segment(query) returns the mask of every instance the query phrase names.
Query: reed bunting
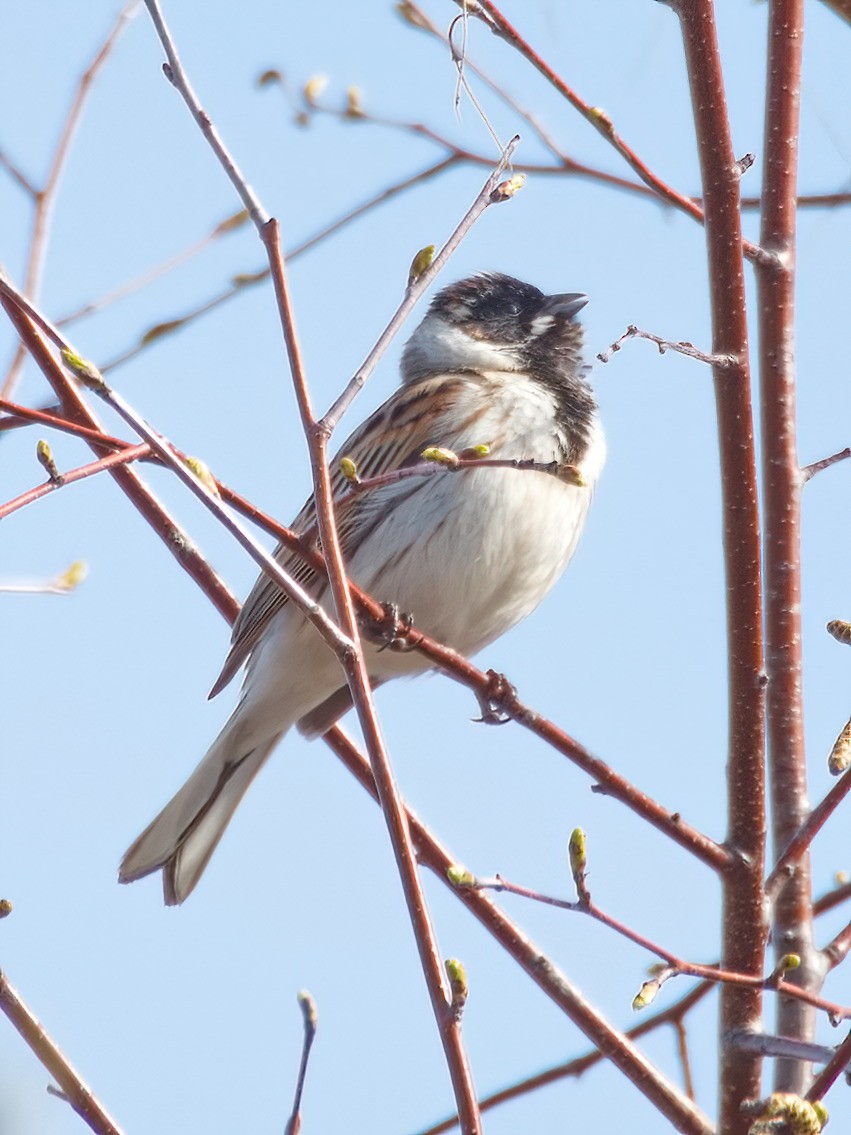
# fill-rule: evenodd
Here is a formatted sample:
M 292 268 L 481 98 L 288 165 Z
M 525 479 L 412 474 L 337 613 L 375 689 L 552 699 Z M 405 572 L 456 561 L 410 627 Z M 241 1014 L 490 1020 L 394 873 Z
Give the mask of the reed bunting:
M 580 294 L 545 295 L 533 286 L 499 273 L 462 279 L 440 291 L 404 349 L 401 387 L 351 435 L 339 454 L 351 458 L 362 480 L 418 463 L 428 446 L 457 452 L 487 444 L 490 457 L 572 465 L 580 473 L 573 481 L 544 471 L 492 466 L 455 471 L 442 469 L 354 493 L 335 464 L 334 487 L 340 536 L 349 576 L 368 593 L 414 615 L 418 627 L 465 655 L 478 651 L 528 615 L 552 588 L 575 551 L 606 450 L 581 352 L 582 332 L 575 318 L 588 299 Z M 246 665 L 240 702 L 190 778 L 124 855 L 118 876 L 128 883 L 162 868 L 165 904 L 180 904 L 196 885 L 239 802 L 279 740 L 294 724 L 309 737 L 324 733 L 352 704 L 338 660 L 303 616 L 267 576 L 261 574 L 234 625 L 230 652 L 212 692 L 217 693 Z M 416 652 L 395 652 L 364 644 L 372 684 L 429 669 L 428 660 Z M 330 609 L 328 581 L 289 549 L 278 547 L 277 560 Z M 313 528 L 316 510 L 309 500 L 292 526 L 302 534 Z

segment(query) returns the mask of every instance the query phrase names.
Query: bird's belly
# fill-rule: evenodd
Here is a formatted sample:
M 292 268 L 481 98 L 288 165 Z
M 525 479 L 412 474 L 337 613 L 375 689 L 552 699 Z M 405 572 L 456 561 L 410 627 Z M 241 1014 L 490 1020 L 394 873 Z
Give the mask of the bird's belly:
M 463 653 L 473 653 L 520 621 L 539 604 L 565 569 L 575 549 L 590 500 L 590 489 L 569 485 L 545 473 L 489 468 L 479 470 L 437 474 L 404 502 L 386 505 L 384 517 L 366 544 L 350 561 L 351 576 L 377 599 L 394 602 L 426 632 Z M 382 564 L 374 564 L 376 548 L 382 548 Z

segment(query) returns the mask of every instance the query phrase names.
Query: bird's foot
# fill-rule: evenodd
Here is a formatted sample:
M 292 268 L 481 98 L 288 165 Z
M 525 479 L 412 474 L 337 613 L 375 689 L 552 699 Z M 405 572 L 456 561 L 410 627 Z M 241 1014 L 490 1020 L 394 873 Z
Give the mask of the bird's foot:
M 381 604 L 383 615 L 376 618 L 365 618 L 362 623 L 365 634 L 374 642 L 379 644 L 379 651 L 390 649 L 397 652 L 406 652 L 414 649 L 406 637 L 413 625 L 413 615 L 401 612 L 395 603 L 385 602 Z
M 472 719 L 476 722 L 494 725 L 502 725 L 513 719 L 510 704 L 517 696 L 516 688 L 510 683 L 504 675 L 491 669 L 487 673 L 487 684 L 483 691 L 475 691 L 482 717 Z

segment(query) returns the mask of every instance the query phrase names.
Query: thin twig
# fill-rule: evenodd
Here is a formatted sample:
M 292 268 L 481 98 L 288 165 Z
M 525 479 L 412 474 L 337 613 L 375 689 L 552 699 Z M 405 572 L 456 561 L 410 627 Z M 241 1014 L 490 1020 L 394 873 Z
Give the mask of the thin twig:
M 4 168 L 24 192 L 32 199 L 36 199 L 38 195 L 38 189 L 35 185 L 11 159 L 0 149 L 0 167 Z
M 688 1035 L 685 1021 L 681 1015 L 674 1020 L 674 1027 L 677 1039 L 677 1049 L 683 1076 L 684 1088 L 687 1096 L 692 1100 L 696 1100 L 688 1043 Z
M 112 358 L 101 367 L 102 373 L 109 373 L 139 355 L 151 345 L 178 331 L 233 299 L 241 293 L 270 279 L 269 267 L 265 267 L 253 272 L 236 274 L 230 285 L 183 314 L 150 327 L 139 338 L 136 344 Z M 288 263 L 307 252 L 344 227 L 401 193 L 442 173 L 456 165 L 458 159 L 451 155 L 415 174 L 407 177 L 374 195 L 295 246 L 286 254 Z
M 489 25 L 502 39 L 520 53 L 614 148 L 647 186 L 651 188 L 662 200 L 701 223 L 705 223 L 704 209 L 693 199 L 679 192 L 656 175 L 617 132 L 611 119 L 601 108 L 589 105 L 555 72 L 516 30 L 491 0 L 477 0 L 476 8 L 470 9 L 474 15 L 480 7 L 487 14 Z M 740 246 L 745 256 L 755 260 L 762 256 L 762 250 L 751 242 L 742 239 L 739 233 Z
M 337 634 L 348 639 L 348 649 L 338 651 L 364 735 L 405 896 L 419 954 L 464 1129 L 468 1135 L 480 1135 L 481 1125 L 474 1087 L 457 1016 L 453 1014 L 441 960 L 422 889 L 402 804 L 378 725 L 351 595 L 346 578 L 336 527 L 326 448 L 330 431 L 315 423 L 298 343 L 286 277 L 278 221 L 270 219 L 226 150 L 208 116 L 202 111 L 181 65 L 156 0 L 145 0 L 169 61 L 168 77 L 183 98 L 248 209 L 267 251 L 293 383 L 310 453 L 319 531 L 328 566 L 329 582 L 340 627 Z
M 120 448 L 130 444 L 96 429 L 81 425 L 47 411 L 34 409 L 0 398 L 0 411 L 4 411 L 14 418 L 20 419 L 20 425 L 28 425 L 32 423 L 42 424 L 101 445 L 115 448 Z
M 830 969 L 836 968 L 845 960 L 851 948 L 851 923 L 849 923 L 822 949 L 822 954 L 826 959 Z
M 714 1127 L 698 1108 L 650 1062 L 625 1034 L 611 1025 L 542 951 L 488 896 L 472 888 L 456 887 L 450 883 L 447 873 L 458 862 L 410 809 L 406 809 L 409 828 L 415 841 L 420 860 L 440 878 L 542 990 L 577 1026 L 592 1043 L 647 1097 L 678 1131 L 692 1135 L 714 1135 Z M 359 754 L 343 731 L 338 727 L 324 736 L 326 741 L 349 770 L 375 800 L 376 792 L 367 761 Z
M 851 899 L 851 881 L 841 881 L 838 885 L 815 900 L 813 904 L 813 913 L 817 916 L 836 908 Z
M 683 355 L 721 369 L 734 367 L 737 361 L 733 356 L 712 354 L 702 351 L 687 341 L 670 341 L 654 334 L 640 329 L 634 325 L 629 325 L 626 331 L 606 349 L 595 356 L 602 363 L 608 363 L 614 354 L 620 350 L 625 342 L 638 337 L 656 343 L 660 354 L 665 354 L 668 349 Z
M 248 219 L 247 213 L 243 210 L 218 222 L 206 235 L 159 264 L 111 291 L 88 302 L 56 320 L 57 327 L 65 327 L 110 305 L 145 287 L 197 255 L 206 248 L 224 236 L 239 229 Z
M 0 1008 L 44 1067 L 60 1087 L 63 1097 L 96 1135 L 122 1135 L 121 1129 L 46 1032 L 44 1028 L 9 982 L 4 973 L 0 972 Z
M 239 604 L 221 578 L 203 557 L 184 531 L 150 491 L 135 469 L 121 464 L 110 470 L 112 477 L 184 569 L 204 591 L 225 618 L 232 620 Z M 5 293 L 7 283 L 0 273 L 0 303 L 48 382 L 60 399 L 67 416 L 76 420 L 88 429 L 103 432 L 100 423 L 83 398 L 78 388 L 57 363 L 37 327 L 22 310 L 17 301 Z M 108 438 L 103 446 L 89 439 L 90 446 L 98 456 L 112 447 Z
M 406 466 L 361 480 L 356 474 L 348 480 L 352 493 L 361 494 L 414 477 L 427 477 L 442 473 L 460 472 L 485 468 L 496 468 L 545 473 L 578 486 L 584 485 L 578 467 L 557 461 L 543 462 L 531 459 L 522 459 L 479 457 L 466 457 L 462 454 L 452 454 L 450 460 L 425 460 L 414 465 Z
M 310 1052 L 316 1036 L 318 1017 L 315 1003 L 311 995 L 305 989 L 298 994 L 298 1001 L 303 1015 L 303 1035 L 302 1050 L 293 1103 L 290 1116 L 286 1125 L 284 1135 L 298 1135 L 301 1124 L 301 1102 L 304 1089 Z
M 793 835 L 779 856 L 765 883 L 765 895 L 770 901 L 774 901 L 783 886 L 794 873 L 801 858 L 808 850 L 814 838 L 851 789 L 851 769 L 848 769 L 821 801 L 808 815 L 797 831 Z
M 352 594 L 347 579 L 337 530 L 327 452 L 328 434 L 320 428 L 313 416 L 295 329 L 277 223 L 274 219 L 262 228 L 262 236 L 269 258 L 293 382 L 310 453 L 319 537 L 324 551 L 335 610 L 344 632 L 352 639 L 353 651 L 342 661 L 366 745 L 405 898 L 422 967 L 465 1135 L 481 1135 L 481 1121 L 470 1066 L 461 1037 L 460 1019 L 454 1014 L 435 934 L 417 870 L 417 864 L 395 776 L 381 736 L 355 614 Z
M 326 438 L 330 437 L 339 421 L 365 383 L 389 345 L 414 307 L 475 223 L 490 205 L 505 199 L 496 194 L 500 178 L 505 170 L 520 138 L 515 136 L 507 145 L 500 159 L 472 204 L 429 266 L 407 286 L 404 297 L 390 321 L 361 365 L 349 381 L 342 393 L 324 415 L 319 425 Z
M 813 1063 L 826 1065 L 832 1060 L 836 1051 L 834 1047 L 807 1042 L 786 1037 L 760 1033 L 743 1033 L 729 1038 L 727 1044 L 736 1049 L 765 1057 L 779 1057 L 802 1060 Z
M 560 1063 L 523 1079 L 480 1099 L 480 1107 L 483 1112 L 511 1100 L 563 1079 L 579 1077 L 606 1058 L 597 1047 L 580 1056 Z M 709 994 L 714 987 L 710 982 L 700 982 L 679 1000 L 666 1009 L 645 1018 L 641 1023 L 625 1032 L 625 1036 L 631 1040 L 637 1039 L 665 1025 L 676 1026 L 695 1005 Z M 457 1115 L 452 1115 L 420 1131 L 417 1135 L 441 1135 L 457 1125 Z
M 61 479 L 51 479 L 31 489 L 4 503 L 0 503 L 0 520 L 23 508 L 62 487 L 90 477 L 121 465 L 127 465 L 151 454 L 150 445 L 143 444 L 120 450 L 87 464 L 62 473 Z
M 829 1089 L 847 1067 L 851 1059 L 851 1031 L 837 1048 L 833 1057 L 819 1075 L 814 1079 L 807 1092 L 806 1098 L 811 1101 L 822 1100 Z
M 848 447 L 829 456 L 807 465 L 801 468 L 800 472 L 803 483 L 807 483 L 813 477 L 818 473 L 838 463 L 851 457 L 851 447 Z
M 163 72 L 181 96 L 199 128 L 211 147 L 258 231 L 269 220 L 269 216 L 260 202 L 256 194 L 239 169 L 193 89 L 179 58 L 175 44 L 166 26 L 163 14 L 157 0 L 145 0 L 145 5 L 167 58 L 167 63 L 163 65 Z
M 796 999 L 807 1005 L 822 1008 L 834 1018 L 846 1018 L 851 1016 L 851 1008 L 815 998 L 809 993 L 783 979 L 781 975 L 788 971 L 784 966 L 767 976 L 734 971 L 715 965 L 707 965 L 682 959 L 667 949 L 635 931 L 604 911 L 591 901 L 574 902 L 543 894 L 521 885 L 507 881 L 499 875 L 491 879 L 474 878 L 471 883 L 465 882 L 462 887 L 469 886 L 477 890 L 502 891 L 575 913 L 584 914 L 663 960 L 668 968 L 664 980 L 679 976 L 690 976 L 724 985 L 777 991 L 782 995 Z
M 23 292 L 35 301 L 38 295 L 56 192 L 74 136 L 78 127 L 88 94 L 99 71 L 110 55 L 119 36 L 135 13 L 139 0 L 132 0 L 121 11 L 112 28 L 93 59 L 80 78 L 58 140 L 47 176 L 42 186 L 34 194 L 35 204 L 29 254 Z M 19 379 L 26 352 L 24 346 L 19 343 L 0 391 L 3 397 L 10 398 Z

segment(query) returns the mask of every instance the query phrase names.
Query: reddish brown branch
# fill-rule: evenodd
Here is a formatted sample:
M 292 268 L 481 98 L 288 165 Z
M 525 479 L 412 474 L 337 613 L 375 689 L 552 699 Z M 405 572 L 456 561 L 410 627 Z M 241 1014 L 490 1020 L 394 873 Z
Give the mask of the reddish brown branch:
M 721 468 L 729 675 L 728 846 L 737 857 L 736 867 L 724 877 L 722 963 L 725 969 L 746 973 L 762 972 L 766 937 L 762 880 L 765 851 L 764 722 L 759 516 L 748 354 L 748 334 L 743 267 L 739 186 L 740 172 L 732 146 L 712 0 L 679 0 L 675 7 L 682 29 L 700 162 L 704 204 L 713 333 L 712 354 L 734 356 L 738 361 L 734 368 L 713 368 Z M 760 1060 L 722 1047 L 720 1075 L 720 1128 L 728 1135 L 746 1132 L 749 1120 L 739 1111 L 742 1102 L 760 1095 Z M 724 986 L 720 1000 L 720 1036 L 759 1029 L 761 1013 L 761 992 Z
M 575 913 L 584 914 L 635 944 L 662 959 L 668 968 L 656 984 L 660 985 L 674 977 L 689 976 L 724 985 L 772 990 L 810 1006 L 821 1008 L 835 1019 L 844 1019 L 851 1016 L 851 1008 L 816 998 L 807 991 L 784 980 L 783 975 L 791 970 L 785 963 L 767 976 L 730 971 L 715 964 L 707 965 L 686 960 L 629 927 L 603 910 L 590 900 L 576 902 L 547 895 L 508 881 L 497 875 L 492 879 L 477 879 L 457 885 L 482 890 L 503 891 Z
M 795 871 L 774 888 L 772 936 L 777 957 L 792 951 L 803 961 L 790 979 L 815 993 L 819 990 L 825 969 L 813 943 L 811 882 L 806 825 L 809 813 L 804 738 L 801 634 L 800 501 L 802 482 L 796 443 L 796 379 L 794 349 L 794 301 L 799 105 L 803 32 L 803 0 L 770 0 L 761 243 L 771 255 L 756 267 L 759 325 L 763 471 L 765 618 L 767 693 L 768 758 L 774 853 L 781 858 L 791 843 L 795 849 Z M 775 1031 L 792 1039 L 813 1040 L 815 1014 L 800 1003 L 782 999 L 778 1004 Z M 775 1089 L 801 1095 L 809 1080 L 809 1066 L 803 1061 L 778 1060 L 775 1070 Z
M 814 838 L 851 789 L 851 769 L 849 769 L 809 814 L 782 851 L 765 884 L 766 897 L 770 900 L 774 900 L 786 882 L 795 872 L 802 856 L 807 852 Z
M 679 814 L 663 807 L 603 762 L 557 726 L 520 701 L 515 691 L 506 683 L 501 705 L 512 717 L 575 763 L 595 780 L 597 790 L 618 799 L 715 870 L 724 870 L 732 860 L 724 848 L 685 822 Z M 422 653 L 448 676 L 467 686 L 482 700 L 492 693 L 493 680 L 491 672 L 483 672 L 459 654 L 412 626 L 403 632 L 408 644 Z M 324 560 L 314 547 L 306 547 L 302 538 L 264 513 L 223 483 L 215 482 L 222 498 L 255 523 L 321 570 L 325 570 Z M 10 403 L 9 408 L 42 423 L 88 438 L 99 438 L 103 446 L 124 449 L 129 443 L 43 412 L 30 410 Z M 382 620 L 386 614 L 380 603 L 350 583 L 351 589 L 361 611 L 373 622 Z
M 851 882 L 845 881 L 840 883 L 834 888 L 815 900 L 813 904 L 813 914 L 818 916 L 831 910 L 851 900 Z
M 822 952 L 827 961 L 829 968 L 833 969 L 840 965 L 846 958 L 851 947 L 851 923 L 848 923 L 824 948 Z
M 74 1110 L 97 1135 L 122 1135 L 121 1129 L 46 1032 L 44 1028 L 21 999 L 4 974 L 0 971 L 0 1008 L 11 1022 L 43 1066 L 58 1084 L 63 1096 Z
M 806 1098 L 811 1101 L 821 1100 L 839 1076 L 847 1067 L 851 1058 L 851 1031 L 836 1049 L 833 1057 L 818 1076 L 814 1079 L 807 1093 Z
M 331 430 L 326 423 L 316 423 L 311 405 L 290 303 L 278 223 L 268 215 L 246 181 L 199 102 L 178 59 L 176 49 L 156 0 L 145 1 L 168 60 L 167 76 L 176 87 L 247 208 L 267 251 L 295 393 L 310 452 L 319 532 L 327 564 L 329 582 L 340 629 L 352 642 L 352 649 L 338 651 L 364 735 L 382 809 L 388 829 L 432 1005 L 435 1014 L 465 1135 L 480 1135 L 481 1124 L 472 1077 L 462 1040 L 459 1017 L 452 1011 L 441 960 L 421 885 L 403 808 L 380 733 L 337 532 L 326 447 Z M 416 289 L 409 286 L 407 300 Z
M 63 471 L 58 478 L 53 478 L 0 505 L 0 520 L 20 509 L 64 486 L 92 476 L 100 472 L 109 470 L 122 465 L 126 465 L 150 455 L 150 447 L 146 444 L 134 446 L 128 446 L 117 452 L 111 453 L 95 461 L 68 471 Z
M 480 1135 L 482 1128 L 472 1074 L 461 1037 L 460 1019 L 453 1011 L 435 935 L 419 877 L 405 812 L 379 727 L 337 531 L 330 474 L 327 459 L 327 434 L 316 422 L 313 415 L 296 332 L 283 261 L 278 223 L 273 219 L 261 227 L 261 235 L 268 254 L 295 391 L 310 453 L 319 534 L 326 560 L 329 582 L 340 627 L 354 642 L 354 651 L 341 659 L 364 736 L 380 805 L 387 825 L 435 1018 L 438 1026 L 462 1124 L 464 1135 Z
M 583 1055 L 553 1066 L 480 1099 L 482 1112 L 563 1079 L 580 1077 L 606 1057 L 599 1049 L 594 1048 Z M 712 983 L 700 982 L 678 1001 L 666 1009 L 646 1018 L 641 1024 L 630 1029 L 624 1035 L 631 1040 L 637 1039 L 665 1025 L 677 1026 L 689 1011 L 713 989 Z M 417 1135 L 441 1135 L 457 1125 L 457 1116 L 451 1116 L 421 1131 Z
M 604 111 L 585 102 L 542 58 L 515 29 L 491 0 L 478 0 L 477 5 L 487 13 L 487 22 L 497 34 L 518 51 L 615 149 L 645 184 L 662 200 L 702 224 L 706 223 L 705 209 L 693 199 L 679 192 L 656 175 L 618 134 L 611 119 Z M 739 228 L 739 247 L 749 259 L 758 259 L 761 253 L 759 247 L 743 239 Z
M 122 464 L 110 469 L 110 474 L 185 570 L 204 591 L 225 618 L 232 619 L 238 609 L 238 603 L 225 584 L 210 566 L 177 523 L 155 497 L 135 470 Z M 85 402 L 80 392 L 57 363 L 39 331 L 13 300 L 3 293 L 0 301 L 9 318 L 47 380 L 59 398 L 67 418 L 91 430 L 102 432 L 101 424 Z M 98 456 L 111 448 L 108 440 L 104 446 L 88 438 L 91 447 Z
M 713 1135 L 713 1127 L 699 1109 L 662 1075 L 648 1059 L 632 1044 L 627 1035 L 614 1028 L 582 995 L 528 937 L 485 895 L 470 888 L 453 888 L 454 893 L 539 987 L 581 1030 L 616 1067 L 647 1097 L 678 1131 L 696 1135 Z M 407 810 L 408 823 L 421 861 L 449 886 L 447 871 L 458 863 L 411 811 Z M 325 736 L 325 740 L 366 790 L 376 799 L 376 792 L 367 763 L 340 729 L 336 728 Z

